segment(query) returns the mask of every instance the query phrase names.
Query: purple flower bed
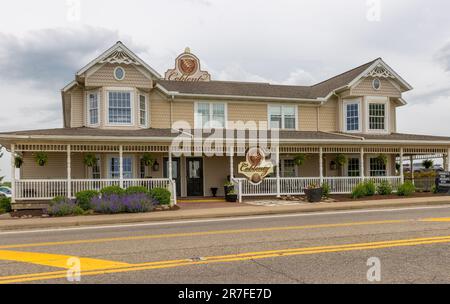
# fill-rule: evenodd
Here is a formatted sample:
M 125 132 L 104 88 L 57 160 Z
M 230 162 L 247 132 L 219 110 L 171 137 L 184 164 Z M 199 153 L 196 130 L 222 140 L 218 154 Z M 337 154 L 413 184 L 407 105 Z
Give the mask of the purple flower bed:
M 83 214 L 83 208 L 82 210 L 78 204 L 77 204 L 75 200 L 71 200 L 66 198 L 67 199 L 62 199 L 53 203 L 48 207 L 47 211 L 49 215 L 54 216 L 78 215 Z
M 135 193 L 133 194 L 127 194 L 121 195 L 113 194 L 103 195 L 100 197 L 96 197 L 91 200 L 91 204 L 92 208 L 95 212 L 111 214 L 116 213 L 122 213 L 126 212 L 131 213 L 136 213 L 152 211 L 158 203 L 148 195 L 144 193 Z

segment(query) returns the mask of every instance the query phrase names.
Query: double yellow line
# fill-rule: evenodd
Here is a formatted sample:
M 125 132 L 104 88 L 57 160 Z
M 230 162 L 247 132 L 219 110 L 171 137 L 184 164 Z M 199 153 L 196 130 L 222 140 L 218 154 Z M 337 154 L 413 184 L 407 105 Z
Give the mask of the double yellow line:
M 178 267 L 216 263 L 222 263 L 281 257 L 300 255 L 306 255 L 324 253 L 379 249 L 386 248 L 400 247 L 422 245 L 444 243 L 450 243 L 450 236 L 439 236 L 437 237 L 419 238 L 409 239 L 349 244 L 325 246 L 298 248 L 264 251 L 236 254 L 204 257 L 200 260 L 185 259 L 154 262 L 135 264 L 131 264 L 124 266 L 82 271 L 81 277 L 114 273 L 120 273 L 156 269 L 161 269 Z M 40 280 L 46 280 L 62 278 L 66 278 L 66 271 L 57 271 L 53 272 L 49 272 L 0 277 L 0 283 L 16 283 Z

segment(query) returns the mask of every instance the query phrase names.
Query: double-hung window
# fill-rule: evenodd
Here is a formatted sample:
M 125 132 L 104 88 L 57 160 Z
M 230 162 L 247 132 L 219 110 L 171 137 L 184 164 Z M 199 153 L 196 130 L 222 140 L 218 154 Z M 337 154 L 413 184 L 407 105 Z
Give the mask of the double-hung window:
M 296 177 L 296 168 L 295 161 L 292 159 L 285 159 L 281 161 L 282 166 L 281 167 L 281 173 L 282 177 Z
M 120 161 L 119 157 L 111 157 L 109 160 L 109 177 L 114 179 L 118 179 L 120 176 Z M 126 178 L 132 178 L 133 176 L 133 161 L 132 157 L 123 157 L 123 177 Z
M 281 106 L 275 105 L 270 105 L 268 108 L 269 118 L 269 122 L 270 128 L 277 129 L 284 129 L 295 130 L 297 125 L 297 118 L 296 111 L 297 107 L 293 105 L 292 106 L 280 105 Z
M 88 124 L 91 125 L 97 125 L 99 122 L 99 93 L 97 92 L 88 92 L 87 95 L 87 100 L 88 120 Z
M 358 158 L 350 158 L 348 159 L 347 170 L 347 176 L 352 177 L 356 177 L 360 176 L 360 159 Z
M 195 121 L 195 127 L 200 129 L 205 128 L 225 128 L 226 124 L 226 107 L 224 103 L 206 103 L 200 102 L 196 104 Z
M 369 103 L 369 129 L 372 130 L 385 130 L 386 104 L 384 103 Z
M 148 123 L 147 122 L 148 116 L 147 111 L 148 113 L 147 107 L 148 109 L 147 100 L 147 99 L 145 95 L 140 94 L 139 97 L 139 125 L 142 127 L 147 127 Z
M 108 91 L 108 122 L 111 124 L 132 124 L 132 93 L 128 91 Z
M 369 169 L 370 176 L 387 176 L 386 165 L 380 158 L 377 157 L 373 157 L 375 158 L 370 158 Z
M 348 102 L 344 104 L 345 122 L 345 130 L 349 132 L 356 132 L 360 131 L 360 103 L 358 102 Z

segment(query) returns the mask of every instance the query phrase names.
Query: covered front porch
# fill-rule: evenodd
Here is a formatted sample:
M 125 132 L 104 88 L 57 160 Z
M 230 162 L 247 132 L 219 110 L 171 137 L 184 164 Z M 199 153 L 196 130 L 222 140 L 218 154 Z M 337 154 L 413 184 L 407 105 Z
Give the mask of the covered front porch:
M 49 200 L 57 196 L 75 197 L 75 193 L 86 190 L 99 190 L 104 187 L 113 185 L 125 188 L 132 186 L 145 186 L 148 190 L 159 186 L 171 190 L 173 203 L 176 204 L 177 197 L 201 196 L 212 197 L 211 188 L 218 188 L 218 196 L 224 196 L 223 184 L 229 178 L 234 185 L 240 202 L 246 197 L 296 195 L 302 195 L 309 185 L 328 185 L 332 194 L 343 194 L 350 193 L 356 185 L 364 181 L 372 181 L 377 185 L 384 181 L 389 182 L 395 191 L 404 181 L 403 166 L 398 165 L 421 155 L 430 155 L 443 158 L 446 170 L 450 170 L 448 156 L 450 152 L 448 147 L 412 146 L 387 145 L 383 146 L 357 144 L 347 145 L 319 145 L 289 144 L 273 146 L 268 149 L 273 156 L 276 171 L 256 186 L 237 173 L 238 163 L 245 160 L 245 152 L 247 147 L 237 146 L 232 149 L 223 148 L 223 154 L 210 156 L 211 151 L 196 151 L 192 154 L 187 153 L 177 154 L 168 143 L 142 144 L 96 144 L 16 143 L 10 145 L 10 151 L 15 155 L 20 155 L 25 161 L 19 171 L 15 167 L 14 157 L 11 162 L 13 202 L 18 204 L 25 201 L 36 201 Z M 48 153 L 48 164 L 42 167 L 35 163 L 33 156 L 40 152 Z M 94 166 L 89 167 L 84 164 L 83 157 L 87 152 L 98 156 L 98 163 Z M 141 160 L 144 153 L 151 153 L 155 158 L 154 166 L 145 166 Z M 307 156 L 303 165 L 297 165 L 294 160 L 300 154 Z M 343 164 L 336 163 L 337 158 L 346 158 Z M 384 156 L 385 162 L 379 163 L 380 155 Z

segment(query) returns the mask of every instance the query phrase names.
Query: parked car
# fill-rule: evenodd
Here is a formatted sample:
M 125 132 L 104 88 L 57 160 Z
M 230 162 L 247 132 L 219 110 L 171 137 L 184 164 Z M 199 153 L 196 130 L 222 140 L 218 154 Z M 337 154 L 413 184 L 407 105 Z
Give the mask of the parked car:
M 10 188 L 9 187 L 1 186 L 0 189 L 0 197 L 5 197 L 10 198 L 12 197 L 12 193 Z

